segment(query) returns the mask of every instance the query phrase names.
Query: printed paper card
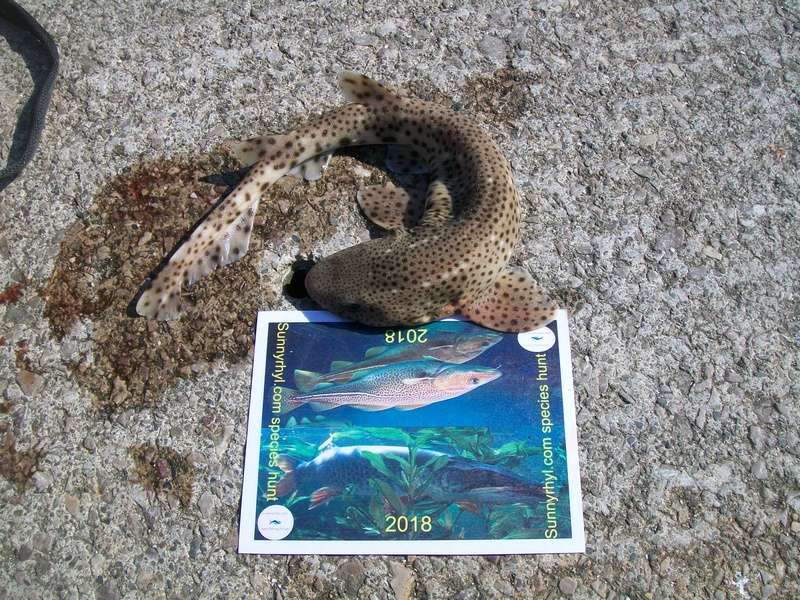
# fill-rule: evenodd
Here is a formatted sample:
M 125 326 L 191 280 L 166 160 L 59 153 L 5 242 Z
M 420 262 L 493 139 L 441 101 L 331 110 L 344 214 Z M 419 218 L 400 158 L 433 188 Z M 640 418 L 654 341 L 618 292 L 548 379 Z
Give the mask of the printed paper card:
M 278 554 L 476 554 L 583 552 L 584 539 L 567 313 L 561 310 L 555 322 L 525 334 L 501 334 L 462 320 L 445 320 L 418 327 L 381 329 L 363 327 L 322 312 L 262 312 L 258 318 L 241 513 L 239 552 Z

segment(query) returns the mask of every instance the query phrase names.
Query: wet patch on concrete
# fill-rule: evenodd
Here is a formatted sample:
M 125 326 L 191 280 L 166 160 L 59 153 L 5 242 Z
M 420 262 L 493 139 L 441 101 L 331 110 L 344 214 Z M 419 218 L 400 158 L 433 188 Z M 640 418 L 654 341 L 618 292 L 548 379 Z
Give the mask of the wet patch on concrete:
M 145 444 L 129 450 L 131 455 L 135 462 L 135 476 L 137 481 L 147 490 L 159 497 L 166 497 L 171 495 L 178 499 L 182 508 L 186 509 L 191 502 L 195 477 L 195 467 L 188 458 L 171 449 L 155 445 Z
M 402 91 L 406 92 L 409 97 L 425 100 L 445 107 L 449 109 L 458 109 L 452 98 L 443 92 L 437 87 L 427 78 L 412 81 L 405 85 Z
M 508 123 L 517 120 L 530 110 L 532 103 L 532 96 L 530 87 L 535 81 L 534 75 L 512 68 L 502 68 L 487 76 L 477 76 L 468 78 L 463 89 L 462 104 L 467 111 L 485 115 L 491 120 L 497 123 Z
M 441 91 L 428 79 L 415 80 L 405 87 L 406 92 L 412 97 L 430 101 L 450 109 L 481 117 L 496 124 L 508 124 L 518 120 L 528 112 L 533 105 L 533 97 L 530 86 L 536 82 L 535 75 L 513 68 L 501 68 L 489 75 L 480 75 L 467 78 L 464 85 L 456 95 L 456 100 Z
M 52 277 L 43 291 L 45 312 L 55 336 L 63 339 L 79 321 L 87 323 L 90 342 L 71 366 L 77 381 L 94 393 L 99 410 L 108 414 L 121 410 L 153 406 L 163 391 L 179 377 L 190 377 L 217 360 L 236 361 L 246 356 L 252 347 L 251 335 L 257 309 L 274 308 L 282 290 L 263 283 L 260 274 L 264 243 L 281 241 L 291 234 L 301 255 L 309 253 L 312 246 L 335 232 L 337 215 L 354 205 L 357 187 L 381 180 L 379 176 L 360 178 L 355 174 L 357 163 L 352 157 L 336 157 L 321 180 L 309 183 L 286 177 L 273 186 L 261 202 L 249 251 L 241 260 L 206 277 L 183 293 L 183 313 L 179 321 L 155 322 L 129 316 L 130 303 L 146 278 L 187 232 L 211 208 L 227 187 L 204 182 L 211 175 L 229 172 L 236 167 L 226 154 L 219 152 L 195 159 L 177 158 L 143 163 L 114 178 L 94 200 L 92 210 L 69 230 L 63 239 Z M 215 180 L 235 183 L 225 178 Z

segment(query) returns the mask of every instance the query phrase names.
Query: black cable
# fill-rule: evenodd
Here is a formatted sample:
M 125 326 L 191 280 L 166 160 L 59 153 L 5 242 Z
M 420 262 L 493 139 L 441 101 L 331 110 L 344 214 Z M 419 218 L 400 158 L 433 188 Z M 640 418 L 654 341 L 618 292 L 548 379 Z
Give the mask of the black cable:
M 58 48 L 52 38 L 30 14 L 12 0 L 0 0 L 0 35 L 6 38 L 10 46 L 24 58 L 34 80 L 34 90 L 19 115 L 6 165 L 0 172 L 0 192 L 9 185 L 20 173 L 34 155 L 40 139 L 57 74 L 59 62 Z M 37 66 L 45 65 L 46 77 L 37 76 Z M 21 37 L 20 33 L 28 34 Z

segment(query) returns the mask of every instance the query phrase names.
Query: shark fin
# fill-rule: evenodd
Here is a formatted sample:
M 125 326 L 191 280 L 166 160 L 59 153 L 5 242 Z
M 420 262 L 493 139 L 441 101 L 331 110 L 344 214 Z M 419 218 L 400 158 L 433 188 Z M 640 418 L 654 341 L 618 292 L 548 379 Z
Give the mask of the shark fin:
M 392 184 L 365 187 L 357 193 L 357 201 L 365 216 L 372 222 L 382 228 L 391 231 L 401 231 L 416 226 L 419 222 L 425 209 L 425 199 L 422 194 L 409 192 L 403 188 L 397 187 Z
M 473 321 L 487 328 L 508 332 L 523 332 L 538 329 L 556 317 L 557 305 L 544 294 L 529 273 L 519 268 L 508 267 L 500 274 L 494 284 L 476 300 L 460 308 L 460 312 Z
M 429 185 L 425 202 L 425 211 L 420 223 L 421 226 L 428 225 L 435 225 L 447 222 L 453 217 L 453 200 L 447 187 L 441 180 L 435 180 Z
M 400 94 L 396 91 L 378 82 L 360 74 L 349 71 L 344 71 L 340 74 L 339 83 L 344 95 L 349 102 L 377 106 L 384 106 L 391 101 L 399 99 Z

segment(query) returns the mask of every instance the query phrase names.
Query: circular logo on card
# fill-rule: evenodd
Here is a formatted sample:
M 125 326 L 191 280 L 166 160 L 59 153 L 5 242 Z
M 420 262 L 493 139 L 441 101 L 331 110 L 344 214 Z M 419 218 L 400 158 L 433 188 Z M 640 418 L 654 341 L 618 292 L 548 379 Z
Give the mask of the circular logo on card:
M 294 523 L 293 515 L 289 509 L 281 505 L 272 505 L 265 508 L 259 515 L 257 521 L 257 527 L 260 533 L 268 540 L 280 540 L 285 538 L 292 531 Z
M 552 347 L 555 343 L 556 339 L 555 335 L 551 329 L 547 327 L 543 327 L 532 331 L 518 334 L 518 342 L 522 348 L 528 351 L 537 353 L 546 351 Z

